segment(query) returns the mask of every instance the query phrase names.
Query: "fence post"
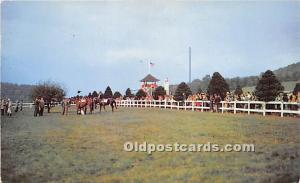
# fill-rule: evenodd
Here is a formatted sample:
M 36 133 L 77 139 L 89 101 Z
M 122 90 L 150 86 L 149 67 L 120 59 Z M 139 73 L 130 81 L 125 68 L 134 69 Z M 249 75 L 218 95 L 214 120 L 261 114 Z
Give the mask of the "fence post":
M 166 103 L 164 103 L 165 105 L 165 110 L 167 107 L 167 101 L 166 98 L 164 102 Z
M 282 101 L 281 103 L 281 117 L 283 117 L 283 109 L 284 105 Z
M 185 111 L 187 108 L 187 103 L 188 102 L 184 101 L 184 105 Z
M 236 101 L 234 101 L 234 114 L 236 114 Z
M 267 115 L 266 114 L 266 104 L 267 103 L 263 102 L 263 116 Z
M 192 101 L 192 111 L 194 111 L 194 105 L 195 103 L 194 102 L 196 101 Z
M 201 101 L 201 112 L 203 112 L 204 108 L 204 103 L 205 102 Z
M 250 115 L 250 101 L 248 101 L 248 115 Z
M 177 103 L 177 110 L 179 110 L 179 100 Z
M 222 106 L 221 111 L 222 109 L 222 115 L 224 112 L 224 103 L 225 102 L 221 101 Z

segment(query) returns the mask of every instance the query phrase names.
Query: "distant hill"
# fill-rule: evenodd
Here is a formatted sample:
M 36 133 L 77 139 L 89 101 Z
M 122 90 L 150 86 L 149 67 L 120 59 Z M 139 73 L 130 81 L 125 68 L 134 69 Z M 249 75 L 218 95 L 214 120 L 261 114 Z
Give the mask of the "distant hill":
M 1 83 L 1 98 L 9 98 L 13 101 L 19 100 L 23 100 L 25 102 L 31 102 L 32 100 L 30 96 L 32 90 L 35 85 L 29 85 L 21 84 L 21 85 L 9 83 Z
M 293 90 L 294 87 L 296 82 L 300 80 L 300 62 L 298 62 L 279 69 L 273 71 L 274 73 L 277 77 L 282 83 L 285 87 L 285 91 L 289 91 Z M 247 77 L 243 77 L 225 78 L 226 82 L 229 84 L 230 90 L 234 90 L 238 84 L 246 91 L 254 91 L 256 85 L 260 76 L 249 76 Z M 193 93 L 197 93 L 199 86 L 205 92 L 207 88 L 211 77 L 210 75 L 207 75 L 201 79 L 196 79 L 192 81 L 189 85 Z M 177 85 L 170 85 L 170 90 L 172 93 L 176 93 L 175 92 Z

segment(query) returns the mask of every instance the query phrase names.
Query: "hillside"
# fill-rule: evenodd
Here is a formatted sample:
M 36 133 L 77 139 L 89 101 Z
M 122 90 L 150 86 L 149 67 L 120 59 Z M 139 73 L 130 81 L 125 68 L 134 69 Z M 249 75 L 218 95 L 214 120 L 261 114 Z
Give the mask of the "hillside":
M 25 85 L 23 84 L 21 85 L 9 83 L 1 83 L 1 98 L 9 98 L 14 101 L 18 100 L 22 100 L 25 102 L 31 102 L 32 100 L 30 96 L 32 90 L 34 86 L 35 85 Z
M 291 64 L 287 66 L 273 71 L 274 73 L 277 77 L 282 83 L 285 87 L 285 91 L 289 91 L 293 90 L 294 87 L 296 82 L 300 80 L 300 62 L 296 62 L 298 63 Z M 247 77 L 243 77 L 225 78 L 230 87 L 230 90 L 234 90 L 238 84 L 246 91 L 253 91 L 255 87 L 260 76 L 249 76 Z M 207 88 L 211 77 L 210 75 L 206 75 L 200 80 L 201 79 L 196 79 L 191 82 L 193 83 L 189 83 L 189 85 L 194 94 L 199 89 L 197 88 L 201 87 L 201 89 L 205 91 Z M 173 94 L 175 92 L 177 85 L 170 85 L 170 90 Z

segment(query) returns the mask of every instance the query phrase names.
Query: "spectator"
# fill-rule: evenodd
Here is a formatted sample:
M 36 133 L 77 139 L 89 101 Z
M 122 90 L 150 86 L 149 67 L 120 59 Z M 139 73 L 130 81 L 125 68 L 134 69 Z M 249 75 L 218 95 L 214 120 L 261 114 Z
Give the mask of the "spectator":
M 5 106 L 5 100 L 3 98 L 1 101 L 1 116 L 5 115 L 4 114 Z
M 44 109 L 45 103 L 43 98 L 42 96 L 39 102 L 39 116 L 43 116 Z
M 34 117 L 37 117 L 37 115 L 39 112 L 39 98 L 36 98 L 34 102 L 35 108 L 34 113 Z
M 17 99 L 16 104 L 15 112 L 18 112 L 19 108 L 19 101 Z
M 7 114 L 8 116 L 12 116 L 12 102 L 9 98 L 7 104 Z
M 21 100 L 20 103 L 20 111 L 22 111 L 23 107 L 23 100 Z

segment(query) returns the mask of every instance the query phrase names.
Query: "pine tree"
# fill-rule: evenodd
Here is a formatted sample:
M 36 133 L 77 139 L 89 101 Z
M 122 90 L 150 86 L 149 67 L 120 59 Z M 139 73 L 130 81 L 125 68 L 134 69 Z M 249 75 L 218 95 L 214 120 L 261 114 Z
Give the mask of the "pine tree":
M 130 88 L 128 88 L 125 93 L 125 97 L 124 95 L 125 98 L 128 97 L 130 98 L 134 96 L 131 92 Z
M 110 98 L 112 98 L 113 94 L 111 88 L 108 86 L 105 91 L 104 94 L 104 96 L 103 96 L 105 99 Z
M 258 82 L 258 83 L 255 90 L 255 94 L 259 101 L 274 101 L 277 96 L 284 90 L 284 88 L 271 70 L 267 70 L 262 76 Z
M 93 91 L 92 96 L 93 98 L 98 97 L 98 93 L 95 91 Z
M 296 83 L 296 84 L 294 88 L 293 93 L 294 95 L 298 95 L 298 94 L 300 91 L 300 83 Z
M 117 91 L 116 91 L 113 96 L 114 100 L 115 99 L 122 97 L 121 93 Z
M 209 95 L 213 95 L 215 94 L 220 95 L 223 100 L 226 96 L 226 93 L 229 92 L 229 86 L 226 82 L 225 80 L 220 73 L 216 72 L 215 72 L 212 77 L 212 78 L 209 83 L 208 87 L 208 91 Z
M 236 90 L 235 88 L 234 94 L 239 96 L 243 94 L 243 91 L 241 87 L 239 86 L 241 85 L 237 85 Z
M 177 101 L 181 101 L 186 100 L 188 96 L 192 95 L 191 89 L 189 87 L 185 82 L 183 82 L 179 84 L 175 92 L 174 99 Z
M 165 96 L 166 94 L 166 89 L 165 91 L 164 87 L 160 86 L 158 86 L 153 93 L 153 96 L 155 100 L 158 100 L 159 96 Z
M 147 96 L 146 92 L 143 90 L 141 89 L 140 88 L 136 94 L 136 97 L 138 100 L 143 98 Z
M 197 94 L 201 94 L 203 92 L 200 84 L 197 90 Z

